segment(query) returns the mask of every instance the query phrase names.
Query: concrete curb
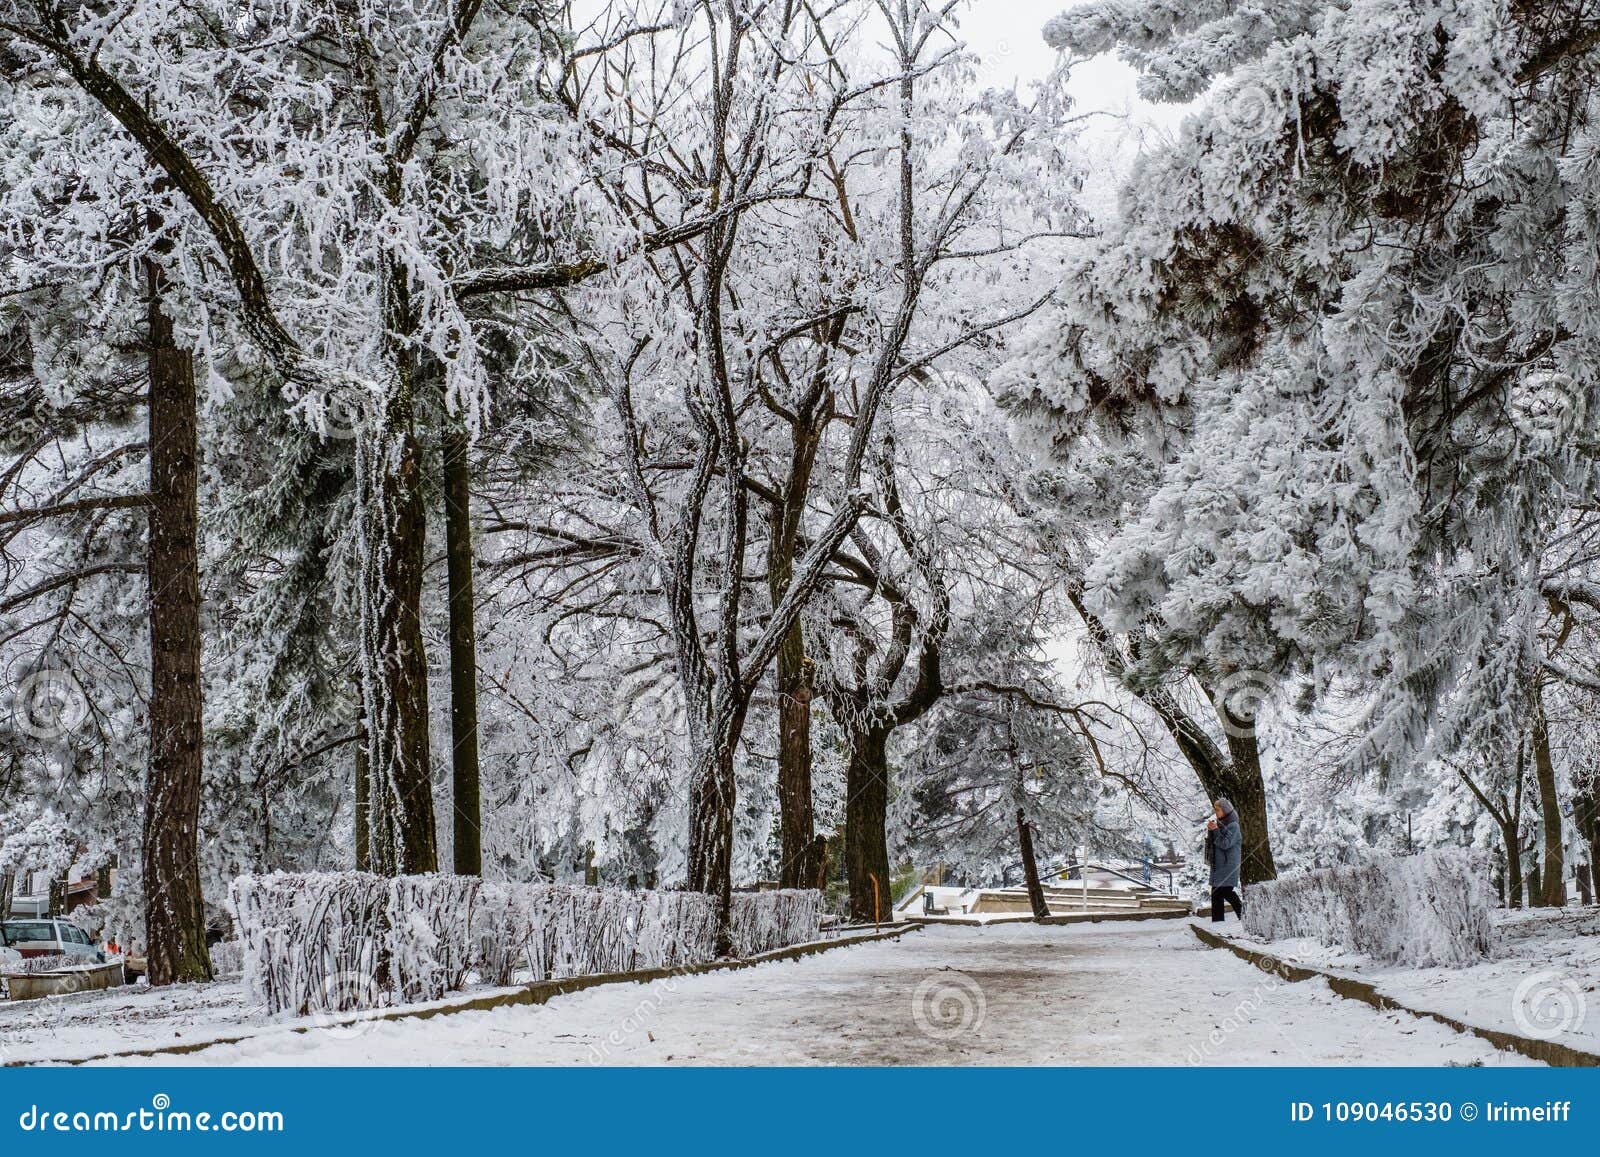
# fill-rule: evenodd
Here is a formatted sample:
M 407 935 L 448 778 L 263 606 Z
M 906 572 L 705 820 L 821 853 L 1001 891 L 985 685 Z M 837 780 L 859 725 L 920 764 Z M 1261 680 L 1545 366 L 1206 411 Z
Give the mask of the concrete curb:
M 367 1022 L 430 1018 L 470 1011 L 484 1011 L 513 1006 L 542 1005 L 556 997 L 610 984 L 649 983 L 664 979 L 746 969 L 763 964 L 798 960 L 842 947 L 893 939 L 921 928 L 916 924 L 901 924 L 868 934 L 809 942 L 747 958 L 667 968 L 539 981 L 445 1004 L 407 1006 L 329 1018 L 319 1023 L 278 1027 L 174 1045 L 114 1051 L 69 1059 L 47 1059 L 7 1062 L 0 1067 L 67 1066 L 124 1058 L 190 1054 L 221 1045 L 238 1044 L 278 1033 L 303 1034 L 317 1029 L 346 1027 Z
M 1556 1067 L 1600 1067 L 1600 1055 L 1550 1041 L 1539 1040 L 1500 1030 L 1483 1028 L 1442 1013 L 1412 1008 L 1381 992 L 1370 983 L 1340 974 L 1290 963 L 1266 953 L 1244 947 L 1195 924 L 1190 924 L 1197 938 L 1210 947 L 1226 949 L 1260 969 L 1290 982 L 1323 979 L 1336 994 L 1365 1003 L 1381 1011 L 1401 1011 L 1421 1019 L 1430 1019 L 1463 1033 L 1474 1035 L 1498 1047 Z

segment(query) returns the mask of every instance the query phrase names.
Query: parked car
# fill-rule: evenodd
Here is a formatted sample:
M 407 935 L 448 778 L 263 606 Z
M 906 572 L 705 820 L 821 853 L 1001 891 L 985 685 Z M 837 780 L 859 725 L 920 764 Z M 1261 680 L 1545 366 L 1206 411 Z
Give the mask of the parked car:
M 11 948 L 24 957 L 63 955 L 80 958 L 85 962 L 104 963 L 105 954 L 95 948 L 87 933 L 68 921 L 56 919 L 14 919 L 0 922 L 0 948 Z

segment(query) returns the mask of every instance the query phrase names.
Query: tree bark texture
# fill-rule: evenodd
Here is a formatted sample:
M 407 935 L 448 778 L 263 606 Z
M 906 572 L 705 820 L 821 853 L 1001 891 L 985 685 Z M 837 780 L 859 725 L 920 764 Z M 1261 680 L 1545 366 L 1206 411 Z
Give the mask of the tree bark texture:
M 1533 744 L 1535 775 L 1540 797 L 1543 837 L 1542 892 L 1532 903 L 1546 907 L 1563 907 L 1566 903 L 1565 852 L 1562 819 L 1556 774 L 1551 751 L 1547 721 L 1542 704 L 1542 697 L 1536 689 L 1534 701 Z
M 849 911 L 853 921 L 879 923 L 890 914 L 893 902 L 890 892 L 892 881 L 886 841 L 886 821 L 888 798 L 887 730 L 871 726 L 867 730 L 850 732 L 846 779 L 845 859 L 849 888 Z
M 157 260 L 146 261 L 149 383 L 148 418 L 149 462 L 148 571 L 151 672 L 149 707 L 150 742 L 143 823 L 142 859 L 149 984 L 154 985 L 211 980 L 213 973 L 205 938 L 205 916 L 198 859 L 199 824 L 203 767 L 201 665 L 201 613 L 197 539 L 198 487 L 197 407 L 192 354 L 176 345 L 171 319 L 163 312 L 164 278 Z
M 1017 808 L 1017 817 L 1019 844 L 1026 885 L 1032 911 L 1036 920 L 1043 920 L 1050 915 L 1040 879 L 1033 845 L 1031 825 L 1027 821 L 1025 810 Z
M 477 695 L 477 664 L 474 596 L 474 560 L 470 500 L 471 472 L 468 435 L 458 422 L 446 418 L 447 428 L 443 441 L 449 617 L 452 744 L 453 858 L 456 875 L 481 876 L 482 858 Z

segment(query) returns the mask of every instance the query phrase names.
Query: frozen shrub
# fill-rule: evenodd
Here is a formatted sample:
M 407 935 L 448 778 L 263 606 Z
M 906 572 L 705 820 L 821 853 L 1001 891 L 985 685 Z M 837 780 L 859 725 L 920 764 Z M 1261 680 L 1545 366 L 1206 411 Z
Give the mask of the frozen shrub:
M 471 915 L 469 934 L 473 953 L 481 979 L 490 985 L 505 986 L 514 982 L 520 969 L 527 969 L 535 979 L 547 978 L 548 972 L 542 953 L 534 947 L 542 935 L 542 897 L 536 886 L 484 883 L 479 888 L 477 902 Z
M 715 955 L 717 915 L 715 901 L 704 893 L 656 891 L 646 893 L 644 924 L 639 941 L 637 968 L 673 968 L 710 959 Z
M 388 917 L 391 982 L 401 1002 L 430 1001 L 463 987 L 466 973 L 474 964 L 473 938 L 470 933 L 471 919 L 481 883 L 477 877 L 430 875 L 395 878 L 389 881 Z
M 1409 857 L 1381 857 L 1359 865 L 1302 872 L 1248 888 L 1244 928 L 1251 937 L 1265 941 L 1304 938 L 1357 951 L 1380 961 L 1417 967 L 1469 965 L 1486 958 L 1492 946 L 1491 897 L 1487 867 L 1480 856 L 1462 851 L 1435 851 Z
M 711 961 L 716 956 L 717 910 L 713 897 L 691 892 L 627 891 L 563 885 L 483 883 L 472 877 L 416 876 L 385 880 L 360 873 L 242 877 L 233 885 L 247 984 L 273 1012 L 342 1011 L 390 1003 L 432 1000 L 464 986 L 471 971 L 487 984 L 510 985 L 522 974 L 537 980 L 687 966 Z M 753 955 L 817 937 L 820 919 L 820 895 L 814 892 L 785 891 L 734 895 L 730 914 L 734 954 Z
M 730 920 L 734 955 L 744 957 L 764 953 L 815 938 L 820 925 L 820 893 L 813 890 L 784 890 L 734 895 Z
M 235 879 L 230 894 L 240 929 L 246 985 L 275 1013 L 339 1012 L 375 1006 L 386 988 L 389 881 L 366 872 L 248 875 Z

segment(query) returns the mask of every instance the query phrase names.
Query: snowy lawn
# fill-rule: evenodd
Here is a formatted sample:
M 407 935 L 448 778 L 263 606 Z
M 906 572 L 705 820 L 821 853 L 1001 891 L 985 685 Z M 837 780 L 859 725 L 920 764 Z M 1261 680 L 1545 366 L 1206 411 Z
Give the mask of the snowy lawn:
M 796 961 L 641 985 L 608 986 L 554 999 L 548 1004 L 263 1036 L 182 1056 L 133 1059 L 138 1064 L 438 1065 L 725 1064 L 1405 1064 L 1418 1065 L 1527 1063 L 1472 1037 L 1402 1014 L 1383 1013 L 1333 995 L 1323 982 L 1287 984 L 1222 951 L 1205 948 L 1181 922 L 1052 927 L 929 928 L 894 941 L 860 945 Z
M 1328 947 L 1312 940 L 1293 939 L 1262 943 L 1241 936 L 1238 924 L 1206 925 L 1240 944 L 1310 966 L 1357 976 L 1410 1007 L 1442 1013 L 1479 1027 L 1502 1030 L 1600 1053 L 1600 908 L 1497 911 L 1494 916 L 1498 937 L 1492 960 L 1462 968 L 1408 968 L 1376 963 L 1352 951 Z
M 209 984 L 181 984 L 158 990 L 141 985 L 28 1001 L 0 1001 L 0 1064 L 80 1060 L 121 1051 L 177 1046 L 250 1034 L 283 1032 L 295 1027 L 322 1023 L 327 1018 L 273 1016 L 251 999 L 241 979 L 234 975 Z M 481 986 L 434 1001 L 409 1006 L 420 1010 L 507 990 Z

